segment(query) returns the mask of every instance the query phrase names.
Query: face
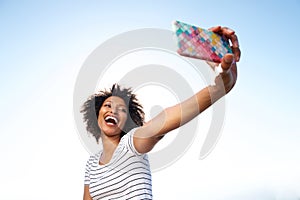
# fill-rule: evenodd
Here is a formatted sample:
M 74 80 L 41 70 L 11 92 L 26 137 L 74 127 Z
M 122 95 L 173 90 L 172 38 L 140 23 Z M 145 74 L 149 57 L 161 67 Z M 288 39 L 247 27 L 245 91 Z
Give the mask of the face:
M 101 130 L 101 133 L 106 135 L 109 136 L 120 136 L 120 135 L 125 124 L 127 119 L 127 114 L 128 110 L 124 101 L 122 98 L 115 96 L 111 96 L 104 101 L 101 108 L 100 109 L 98 117 L 98 124 Z

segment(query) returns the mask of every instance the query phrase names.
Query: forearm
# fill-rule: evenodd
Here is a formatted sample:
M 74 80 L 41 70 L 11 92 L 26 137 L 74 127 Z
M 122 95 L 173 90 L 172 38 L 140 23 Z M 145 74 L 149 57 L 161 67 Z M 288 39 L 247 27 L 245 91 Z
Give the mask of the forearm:
M 188 122 L 194 118 L 209 107 L 220 98 L 223 96 L 219 89 L 214 86 L 208 86 L 197 93 L 188 99 L 174 106 L 169 107 L 164 110 L 151 120 L 142 127 L 138 129 L 135 133 L 134 142 L 135 147 L 139 153 L 144 153 L 149 152 L 154 146 L 164 135 L 173 130 L 183 125 Z
M 190 121 L 198 115 L 209 107 L 215 102 L 222 97 L 225 93 L 221 89 L 214 86 L 209 86 L 204 88 L 194 95 L 188 99 L 178 104 L 171 107 L 167 108 L 163 111 L 157 116 L 148 123 L 147 124 L 151 126 L 155 124 L 155 126 L 152 126 L 152 133 L 155 133 L 156 136 L 160 136 L 166 134 L 166 133 L 179 127 Z
M 215 86 L 207 86 L 201 90 L 193 96 L 188 99 L 180 104 L 178 104 L 181 110 L 181 116 L 177 119 L 180 124 L 180 126 L 190 121 L 198 115 L 208 108 L 215 102 L 225 95 L 225 92 L 222 92 L 222 88 L 218 88 Z

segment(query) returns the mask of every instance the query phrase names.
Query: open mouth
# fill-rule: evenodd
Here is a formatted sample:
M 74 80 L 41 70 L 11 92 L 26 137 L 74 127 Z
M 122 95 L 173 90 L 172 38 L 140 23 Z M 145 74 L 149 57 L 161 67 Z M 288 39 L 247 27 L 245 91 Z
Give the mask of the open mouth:
M 108 116 L 106 117 L 105 118 L 105 122 L 110 125 L 117 125 L 118 123 L 118 119 L 116 117 L 112 116 Z

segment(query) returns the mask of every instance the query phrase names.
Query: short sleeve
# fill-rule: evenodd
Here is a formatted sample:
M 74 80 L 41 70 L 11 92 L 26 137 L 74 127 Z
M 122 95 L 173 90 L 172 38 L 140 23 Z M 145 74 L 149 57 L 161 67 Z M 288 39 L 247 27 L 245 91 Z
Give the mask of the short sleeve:
M 139 156 L 145 155 L 143 154 L 138 152 L 135 147 L 133 141 L 134 134 L 137 128 L 135 128 L 131 130 L 123 137 L 127 136 L 126 137 L 126 141 L 125 141 L 128 146 L 130 151 L 136 155 Z
M 89 185 L 90 183 L 90 177 L 91 163 L 91 156 L 90 159 L 87 161 L 85 169 L 84 183 L 85 185 Z

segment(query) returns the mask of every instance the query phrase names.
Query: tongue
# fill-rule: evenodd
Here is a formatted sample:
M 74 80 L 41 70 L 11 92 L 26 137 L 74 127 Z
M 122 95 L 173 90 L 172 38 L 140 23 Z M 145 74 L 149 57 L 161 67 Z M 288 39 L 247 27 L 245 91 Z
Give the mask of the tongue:
M 115 121 L 112 119 L 108 119 L 106 122 L 109 124 L 114 125 L 116 125 Z

